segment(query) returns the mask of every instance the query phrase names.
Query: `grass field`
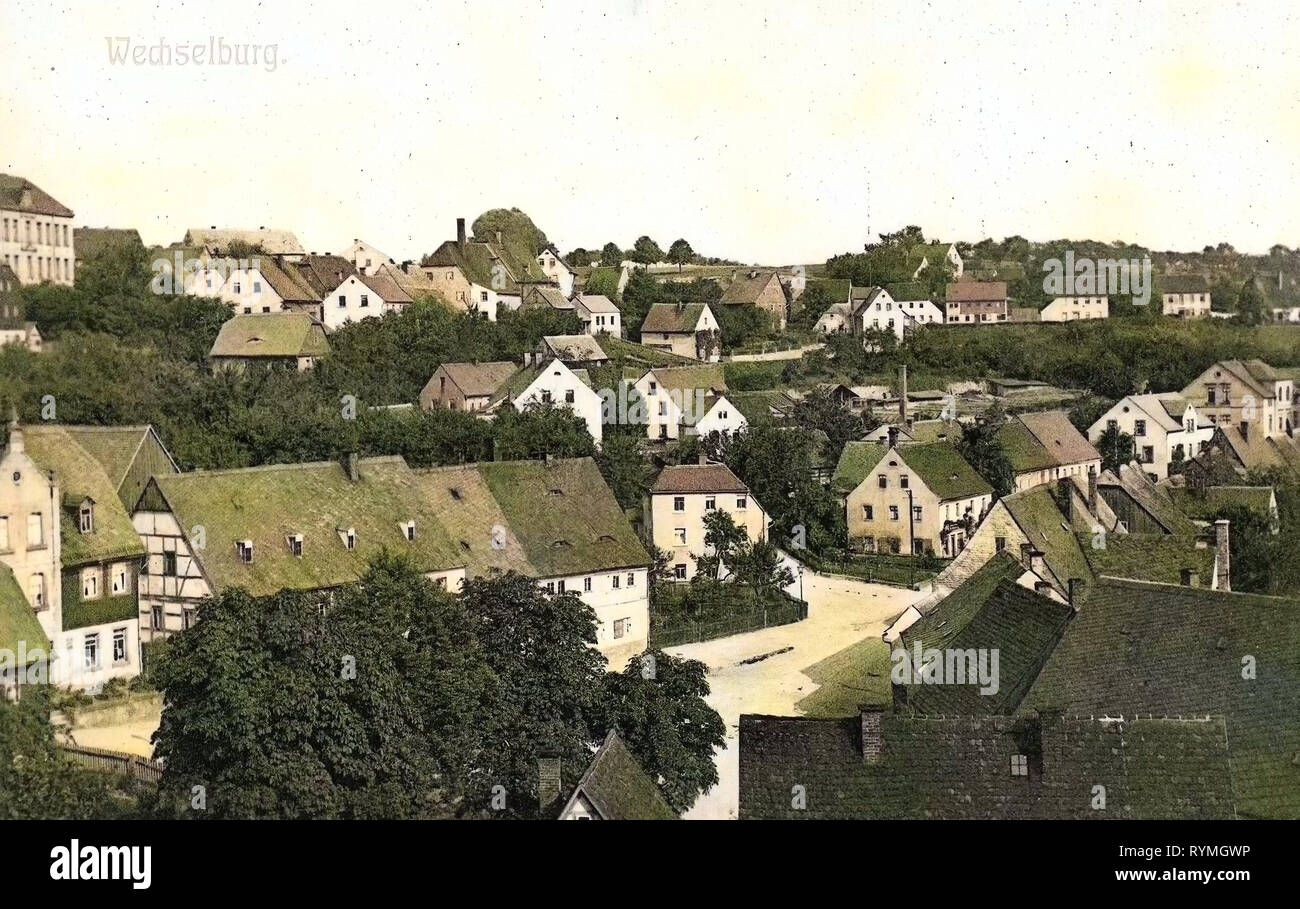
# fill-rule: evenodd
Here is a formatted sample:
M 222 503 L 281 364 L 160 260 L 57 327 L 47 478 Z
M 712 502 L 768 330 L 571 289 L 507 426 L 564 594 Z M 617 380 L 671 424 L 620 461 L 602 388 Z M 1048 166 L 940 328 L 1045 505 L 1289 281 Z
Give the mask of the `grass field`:
M 890 647 L 878 638 L 871 637 L 843 649 L 804 670 L 804 674 L 821 687 L 801 700 L 795 705 L 805 717 L 834 718 L 855 716 L 863 704 L 888 705 L 892 702 L 890 683 Z

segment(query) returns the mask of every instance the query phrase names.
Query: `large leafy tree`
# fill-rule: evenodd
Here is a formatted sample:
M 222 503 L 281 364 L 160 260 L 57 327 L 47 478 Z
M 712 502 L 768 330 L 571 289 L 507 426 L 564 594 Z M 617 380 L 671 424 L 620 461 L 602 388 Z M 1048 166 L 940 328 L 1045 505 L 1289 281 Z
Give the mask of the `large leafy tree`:
M 633 247 L 631 258 L 638 263 L 649 265 L 662 261 L 664 257 L 664 253 L 657 243 L 648 236 L 643 235 L 636 240 Z
M 1129 464 L 1134 458 L 1135 452 L 1134 438 L 1129 434 L 1125 433 L 1116 426 L 1110 426 L 1105 429 L 1099 438 L 1096 447 L 1102 458 L 1102 469 L 1110 471 L 1117 474 L 1121 466 Z
M 670 246 L 667 256 L 668 261 L 679 266 L 679 273 L 683 266 L 693 261 L 695 257 L 694 251 L 689 243 L 684 239 L 677 239 Z
M 497 460 L 539 459 L 547 455 L 554 457 L 586 457 L 595 454 L 594 442 L 582 418 L 569 408 L 558 404 L 534 402 L 519 411 L 512 406 L 503 407 L 496 421 L 497 447 Z
M 1015 477 L 1014 470 L 996 434 L 1001 424 L 1001 420 L 986 418 L 978 419 L 975 423 L 963 427 L 962 437 L 957 443 L 958 451 L 992 487 L 997 498 L 1009 495 L 1014 491 Z

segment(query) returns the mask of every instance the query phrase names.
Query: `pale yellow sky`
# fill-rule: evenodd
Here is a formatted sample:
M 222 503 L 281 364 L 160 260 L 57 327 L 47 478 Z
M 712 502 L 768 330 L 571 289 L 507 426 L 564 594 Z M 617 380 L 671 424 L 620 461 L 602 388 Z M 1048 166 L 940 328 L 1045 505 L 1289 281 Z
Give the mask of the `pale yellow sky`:
M 176 241 L 188 226 L 273 226 L 294 230 L 309 250 L 338 252 L 359 236 L 399 259 L 418 256 L 454 234 L 454 218 L 510 204 L 525 209 L 562 249 L 652 235 L 662 246 L 683 235 L 702 253 L 775 264 L 819 260 L 911 222 L 942 240 L 994 237 L 1129 239 L 1157 248 L 1195 249 L 1225 240 L 1246 251 L 1300 245 L 1300 59 L 1293 45 L 1300 15 L 1279 3 L 746 2 L 344 3 L 178 2 L 59 3 L 5 0 L 0 15 L 0 171 L 27 176 L 76 211 L 78 224 L 138 227 L 147 242 Z M 110 61 L 110 36 L 145 45 L 276 45 L 276 65 L 139 65 Z

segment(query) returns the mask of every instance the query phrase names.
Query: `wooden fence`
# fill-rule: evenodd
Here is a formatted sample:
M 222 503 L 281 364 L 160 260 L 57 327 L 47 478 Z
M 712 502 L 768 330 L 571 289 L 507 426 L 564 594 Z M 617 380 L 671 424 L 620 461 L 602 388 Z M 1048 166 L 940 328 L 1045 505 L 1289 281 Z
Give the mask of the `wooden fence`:
M 97 771 L 131 776 L 135 781 L 155 785 L 161 780 L 163 768 L 160 763 L 131 754 L 107 750 L 95 749 L 72 745 L 59 745 L 60 751 L 78 763 Z

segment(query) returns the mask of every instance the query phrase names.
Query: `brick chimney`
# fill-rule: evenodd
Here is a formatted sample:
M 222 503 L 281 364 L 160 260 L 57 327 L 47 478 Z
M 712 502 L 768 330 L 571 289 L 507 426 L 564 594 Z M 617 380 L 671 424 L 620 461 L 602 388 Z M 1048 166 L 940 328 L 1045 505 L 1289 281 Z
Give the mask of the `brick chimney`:
M 350 451 L 345 454 L 344 464 L 345 470 L 349 480 L 353 482 L 360 480 L 357 453 L 354 451 Z
M 1199 576 L 1197 570 L 1187 567 L 1180 569 L 1180 582 L 1182 586 L 1193 587 L 1199 586 Z
M 905 364 L 900 367 L 900 421 L 903 425 L 907 425 L 908 419 L 908 397 L 907 368 Z
M 898 427 L 890 425 L 887 430 L 889 448 L 892 448 L 896 446 L 898 442 L 899 431 Z
M 884 707 L 873 705 L 865 705 L 860 707 L 863 762 L 869 764 L 875 764 L 879 762 L 882 755 L 884 746 L 883 727 Z
M 464 249 L 466 242 L 466 237 L 465 218 L 457 218 L 457 245 L 460 250 Z
M 1045 564 L 1044 553 L 1040 550 L 1032 548 L 1029 552 L 1029 569 L 1041 577 L 1045 576 Z
M 1215 576 L 1216 588 L 1221 591 L 1230 591 L 1230 553 L 1229 520 L 1221 518 L 1215 521 L 1215 543 L 1216 547 L 1215 568 Z
M 1058 479 L 1057 485 L 1061 500 L 1061 508 L 1067 523 L 1073 522 L 1074 518 L 1073 491 L 1073 481 L 1068 477 L 1063 477 Z
M 562 794 L 561 761 L 559 757 L 544 757 L 538 759 L 538 779 L 539 809 L 544 816 L 554 812 Z

